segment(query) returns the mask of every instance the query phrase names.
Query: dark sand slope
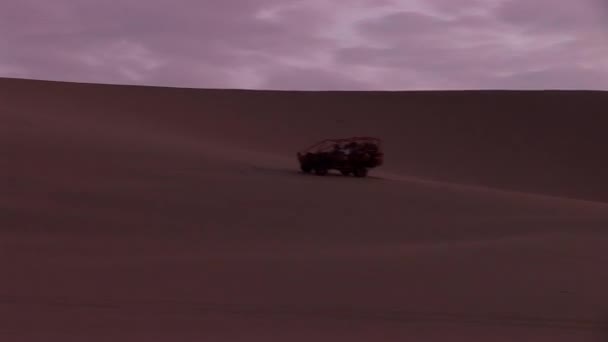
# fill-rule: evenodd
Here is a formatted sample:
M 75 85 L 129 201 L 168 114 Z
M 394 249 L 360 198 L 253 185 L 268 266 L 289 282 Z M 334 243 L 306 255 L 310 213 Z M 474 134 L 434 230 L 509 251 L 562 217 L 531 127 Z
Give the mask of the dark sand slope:
M 0 341 L 309 341 L 313 340 L 350 341 L 412 340 L 419 341 L 608 341 L 608 215 L 605 147 L 608 140 L 603 131 L 608 118 L 600 112 L 608 103 L 605 93 L 575 92 L 322 93 L 252 92 L 107 86 L 0 79 Z M 368 179 L 303 176 L 295 171 L 294 152 L 319 137 L 368 133 L 386 138 L 388 164 Z

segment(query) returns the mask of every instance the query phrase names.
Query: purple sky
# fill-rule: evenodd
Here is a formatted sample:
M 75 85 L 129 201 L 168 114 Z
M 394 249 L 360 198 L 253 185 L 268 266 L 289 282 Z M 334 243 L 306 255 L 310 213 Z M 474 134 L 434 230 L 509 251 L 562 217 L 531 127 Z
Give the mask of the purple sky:
M 306 90 L 349 89 L 379 90 L 500 88 L 505 89 L 608 89 L 608 0 L 220 0 L 0 0 L 0 76 L 74 81 L 197 87 L 295 89 Z

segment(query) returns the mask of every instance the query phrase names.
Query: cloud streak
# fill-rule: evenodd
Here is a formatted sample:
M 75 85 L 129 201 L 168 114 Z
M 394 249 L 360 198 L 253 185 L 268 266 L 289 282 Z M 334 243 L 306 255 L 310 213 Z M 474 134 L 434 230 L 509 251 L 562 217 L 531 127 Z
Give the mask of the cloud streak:
M 606 42 L 607 7 L 598 0 L 538 0 L 437 0 L 421 1 L 375 0 L 352 0 L 348 4 L 325 0 L 180 0 L 121 1 L 117 3 L 89 0 L 76 1 L 8 0 L 0 3 L 0 76 L 91 82 L 198 87 L 297 89 L 303 90 L 428 89 L 608 89 L 608 50 Z

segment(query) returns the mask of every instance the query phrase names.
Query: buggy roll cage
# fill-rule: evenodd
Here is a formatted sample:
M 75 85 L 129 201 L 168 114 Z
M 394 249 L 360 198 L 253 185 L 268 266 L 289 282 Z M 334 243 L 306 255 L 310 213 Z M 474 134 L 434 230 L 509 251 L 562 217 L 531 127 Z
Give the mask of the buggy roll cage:
M 358 136 L 356 137 L 347 138 L 341 139 L 326 139 L 316 143 L 310 146 L 309 147 L 298 152 L 298 156 L 304 154 L 313 150 L 317 150 L 318 151 L 323 150 L 326 148 L 330 148 L 336 144 L 345 144 L 353 142 L 362 142 L 373 143 L 379 147 L 377 148 L 381 148 L 382 140 L 378 138 L 366 136 Z

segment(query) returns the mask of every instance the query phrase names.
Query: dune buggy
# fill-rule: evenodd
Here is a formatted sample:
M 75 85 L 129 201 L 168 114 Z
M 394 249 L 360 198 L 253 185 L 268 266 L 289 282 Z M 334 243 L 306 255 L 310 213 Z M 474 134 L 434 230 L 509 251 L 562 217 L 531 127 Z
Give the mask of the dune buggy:
M 297 153 L 297 157 L 299 161 L 301 170 L 305 173 L 309 173 L 313 172 L 318 175 L 326 175 L 328 171 L 334 169 L 339 171 L 345 176 L 353 174 L 356 177 L 366 177 L 369 169 L 377 167 L 383 164 L 383 153 L 380 139 L 369 137 L 353 137 L 345 139 L 329 139 L 321 141 Z

